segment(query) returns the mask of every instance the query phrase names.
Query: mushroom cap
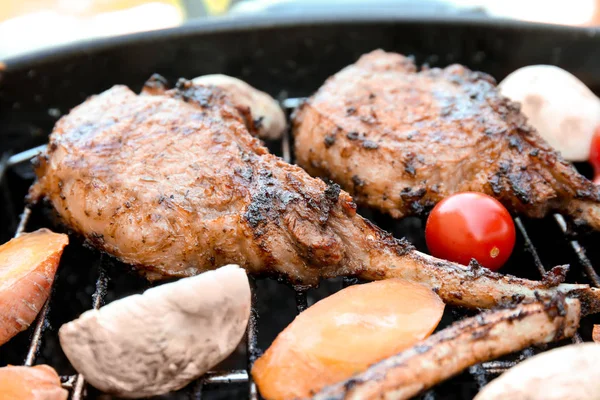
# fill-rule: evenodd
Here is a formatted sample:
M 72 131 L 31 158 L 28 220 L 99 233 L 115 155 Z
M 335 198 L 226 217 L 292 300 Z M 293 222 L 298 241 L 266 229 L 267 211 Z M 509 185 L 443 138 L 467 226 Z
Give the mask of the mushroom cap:
M 251 294 L 247 276 L 244 270 L 236 265 L 228 265 L 216 270 L 149 289 L 142 294 L 130 296 L 113 302 L 99 309 L 85 312 L 77 319 L 62 326 L 59 331 L 59 339 L 64 352 L 76 370 L 82 374 L 88 382 L 100 390 L 123 397 L 134 398 L 156 395 L 179 389 L 206 372 L 232 353 L 244 335 L 250 314 Z
M 286 127 L 286 119 L 282 109 L 276 101 L 269 95 L 251 86 L 242 80 L 222 74 L 213 74 L 197 77 L 191 81 L 196 84 L 217 86 L 227 92 L 237 107 L 241 107 L 249 109 L 256 128 L 258 132 L 258 136 L 263 139 L 277 139 L 281 137 Z
M 570 161 L 586 161 L 589 157 L 591 142 L 595 130 L 600 124 L 600 101 L 590 89 L 572 74 L 558 67 L 549 65 L 533 65 L 516 70 L 506 77 L 499 85 L 501 93 L 512 100 L 521 103 L 522 111 L 527 117 L 529 122 L 552 147 L 560 152 L 564 158 Z
M 539 399 L 552 400 L 573 400 L 598 399 L 600 394 L 600 370 L 597 366 L 600 355 L 600 344 L 586 343 L 561 347 L 537 355 L 512 368 L 490 383 L 476 396 L 475 400 L 517 399 L 524 400 L 535 400 Z

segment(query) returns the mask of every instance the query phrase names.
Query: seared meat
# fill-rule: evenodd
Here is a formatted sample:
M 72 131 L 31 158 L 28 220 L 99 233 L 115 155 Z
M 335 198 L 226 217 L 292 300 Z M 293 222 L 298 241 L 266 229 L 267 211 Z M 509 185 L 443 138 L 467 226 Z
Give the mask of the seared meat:
M 355 275 L 370 279 L 397 277 L 423 283 L 435 289 L 446 302 L 473 307 L 490 307 L 503 302 L 535 298 L 535 294 L 562 292 L 581 298 L 590 311 L 600 310 L 600 292 L 585 285 L 558 284 L 559 278 L 536 282 L 495 274 L 478 267 L 465 267 L 418 253 L 405 241 L 397 240 L 357 215 L 352 198 L 337 186 L 312 178 L 304 171 L 268 153 L 266 148 L 248 133 L 243 117 L 220 89 L 180 81 L 176 89 L 167 91 L 155 88 L 139 96 L 120 85 L 88 100 L 58 122 L 51 136 L 46 153 L 39 158 L 36 171 L 38 180 L 29 193 L 32 201 L 46 196 L 67 225 L 83 235 L 96 247 L 142 270 L 150 279 L 189 276 L 230 263 L 236 263 L 250 272 L 280 276 L 297 285 L 316 285 L 320 279 L 343 275 Z
M 493 78 L 485 74 L 471 71 L 460 65 L 418 71 L 413 62 L 404 56 L 378 50 L 364 56 L 355 64 L 344 69 L 332 77 L 295 113 L 294 128 L 297 162 L 312 175 L 331 178 L 352 194 L 358 203 L 377 208 L 397 218 L 425 211 L 447 196 L 457 192 L 474 191 L 486 193 L 498 199 L 512 212 L 538 218 L 553 212 L 563 213 L 575 222 L 600 229 L 600 190 L 581 175 L 544 141 L 527 123 L 517 104 L 499 95 Z
M 346 380 L 324 389 L 312 399 L 314 400 L 361 399 L 408 399 L 440 382 L 457 374 L 469 366 L 520 350 L 532 345 L 546 343 L 574 335 L 579 325 L 580 317 L 580 305 L 578 301 L 558 297 L 548 302 L 520 305 L 512 309 L 488 312 L 459 322 L 433 335 L 411 348 L 371 366 L 366 370 Z
M 245 82 L 229 76 L 218 74 L 213 74 L 194 78 L 193 84 L 204 85 L 211 85 L 219 87 L 228 93 L 230 99 L 236 107 L 246 115 L 250 114 L 252 121 L 246 121 L 247 126 L 250 122 L 257 132 L 257 136 L 262 139 L 276 139 L 281 138 L 286 128 L 286 119 L 285 115 L 277 102 L 267 94 L 252 87 Z

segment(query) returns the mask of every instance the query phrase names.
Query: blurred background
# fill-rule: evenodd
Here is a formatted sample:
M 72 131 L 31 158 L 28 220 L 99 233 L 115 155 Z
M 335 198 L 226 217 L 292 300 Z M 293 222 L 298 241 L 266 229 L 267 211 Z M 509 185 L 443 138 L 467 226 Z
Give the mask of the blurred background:
M 495 17 L 568 25 L 590 26 L 600 24 L 600 0 L 380 0 L 374 1 L 368 0 L 0 0 L 0 60 L 38 49 L 90 38 L 112 36 L 172 27 L 198 20 L 218 17 L 233 18 L 241 14 L 264 14 L 273 15 L 277 13 L 298 14 L 315 9 L 332 16 L 339 9 L 367 12 L 375 8 L 391 9 L 409 15 L 463 16 L 484 18 Z

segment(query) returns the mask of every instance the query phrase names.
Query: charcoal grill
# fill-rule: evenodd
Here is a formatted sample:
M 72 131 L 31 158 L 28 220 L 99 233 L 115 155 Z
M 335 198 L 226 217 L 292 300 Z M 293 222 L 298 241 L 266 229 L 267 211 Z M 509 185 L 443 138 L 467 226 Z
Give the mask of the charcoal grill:
M 74 45 L 6 61 L 6 70 L 0 74 L 0 203 L 2 208 L 0 237 L 3 241 L 43 225 L 58 229 L 47 209 L 39 206 L 22 208 L 24 196 L 33 176 L 27 161 L 40 151 L 56 119 L 88 96 L 121 82 L 137 90 L 152 73 L 159 72 L 174 82 L 176 78 L 219 72 L 239 77 L 277 97 L 288 113 L 306 96 L 318 88 L 325 78 L 356 59 L 361 54 L 378 47 L 415 56 L 417 62 L 443 66 L 453 62 L 459 62 L 501 78 L 518 67 L 536 63 L 551 63 L 573 71 L 593 89 L 600 89 L 600 76 L 594 75 L 600 68 L 600 39 L 595 38 L 598 31 L 490 20 L 409 18 L 388 13 L 384 15 L 342 15 L 334 19 L 311 15 L 262 20 L 258 18 L 219 21 L 162 31 Z M 52 295 L 31 327 L 0 348 L 0 365 L 48 363 L 56 368 L 72 398 L 111 398 L 88 386 L 68 363 L 57 342 L 57 328 L 86 310 L 145 289 L 150 284 L 127 271 L 127 267 L 82 245 L 73 238 L 61 261 Z M 185 389 L 159 398 L 190 399 L 260 398 L 248 371 L 256 358 L 270 343 L 281 329 L 309 305 L 345 286 L 357 283 L 351 279 L 337 279 L 324 282 L 319 288 L 300 293 L 274 280 L 252 280 L 253 306 L 246 337 L 242 347 L 228 360 Z M 598 233 L 577 239 L 559 214 L 543 220 L 515 219 L 518 235 L 516 248 L 504 271 L 531 279 L 539 279 L 548 266 L 570 263 L 568 281 L 586 282 L 598 287 L 600 280 L 590 261 L 599 258 Z M 424 399 L 469 399 L 491 379 L 522 360 L 539 352 L 540 348 L 528 348 L 518 354 L 478 365 L 422 395 Z M 374 211 L 364 209 L 358 211 L 398 237 L 405 236 L 424 251 L 423 220 L 416 218 L 395 221 Z M 293 141 L 289 131 L 281 141 L 267 143 L 271 151 L 293 163 Z M 584 319 L 572 342 L 590 341 L 594 316 Z M 439 328 L 471 313 L 449 306 Z

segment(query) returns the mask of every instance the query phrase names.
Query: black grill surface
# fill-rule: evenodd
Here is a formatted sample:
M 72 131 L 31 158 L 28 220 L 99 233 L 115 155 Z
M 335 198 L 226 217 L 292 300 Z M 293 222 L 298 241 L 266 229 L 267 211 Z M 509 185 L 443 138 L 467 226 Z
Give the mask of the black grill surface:
M 44 227 L 65 231 L 55 221 L 49 207 L 44 205 L 25 210 L 23 199 L 34 177 L 27 160 L 36 152 L 21 153 L 44 143 L 56 119 L 88 96 L 106 89 L 115 83 L 125 83 L 137 90 L 154 71 L 163 74 L 173 82 L 180 76 L 190 77 L 217 72 L 236 76 L 278 97 L 289 112 L 299 101 L 289 96 L 305 96 L 317 89 L 325 78 L 356 59 L 361 54 L 379 47 L 414 55 L 417 62 L 443 66 L 455 62 L 502 77 L 520 66 L 539 63 L 550 63 L 569 69 L 595 90 L 600 88 L 600 47 L 596 31 L 521 24 L 502 21 L 495 22 L 409 19 L 388 14 L 337 17 L 307 16 L 273 21 L 247 20 L 214 23 L 75 46 L 6 62 L 6 72 L 0 68 L 0 239 L 3 243 L 20 232 Z M 76 373 L 62 352 L 57 339 L 58 328 L 87 310 L 146 289 L 150 285 L 124 265 L 83 245 L 73 236 L 61 260 L 50 300 L 34 324 L 0 348 L 0 366 L 11 364 L 50 364 L 60 374 L 73 399 L 110 399 L 85 383 Z M 256 388 L 249 378 L 248 369 L 253 361 L 293 319 L 298 312 L 347 285 L 359 283 L 352 280 L 340 279 L 325 281 L 317 288 L 300 293 L 272 279 L 253 280 L 253 314 L 246 338 L 235 353 L 210 373 L 179 392 L 158 397 L 162 399 L 259 399 Z M 568 231 L 562 217 L 555 215 L 542 220 L 516 219 L 517 241 L 513 254 L 502 272 L 539 280 L 542 273 L 554 265 L 571 264 L 567 281 L 598 285 L 600 281 L 592 266 L 600 260 L 600 233 L 579 237 Z M 526 349 L 501 359 L 477 365 L 420 396 L 424 399 L 471 399 L 482 386 L 516 363 L 549 347 Z M 397 237 L 405 237 L 425 252 L 424 219 L 412 218 L 397 221 L 372 210 L 359 209 L 360 213 Z M 597 316 L 583 318 L 578 336 L 551 346 L 591 340 L 592 325 L 600 322 Z M 282 141 L 268 143 L 270 151 L 293 163 L 292 139 L 288 133 Z M 438 330 L 474 312 L 448 306 Z M 578 165 L 582 172 L 589 173 L 589 166 Z

